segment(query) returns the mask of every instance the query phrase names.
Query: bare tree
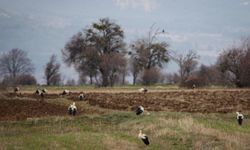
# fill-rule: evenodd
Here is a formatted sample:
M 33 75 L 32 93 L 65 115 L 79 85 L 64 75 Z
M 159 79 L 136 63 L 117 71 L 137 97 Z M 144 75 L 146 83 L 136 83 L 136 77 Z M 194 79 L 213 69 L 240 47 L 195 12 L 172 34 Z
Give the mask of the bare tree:
M 144 71 L 143 76 L 147 76 L 146 74 L 150 72 L 151 75 L 151 68 L 162 68 L 164 63 L 166 63 L 169 61 L 168 48 L 169 46 L 167 42 L 158 40 L 157 36 L 160 34 L 165 34 L 164 29 L 163 31 L 159 31 L 159 29 L 155 29 L 153 24 L 148 33 L 148 35 L 142 38 L 135 41 L 131 46 L 132 51 L 128 53 L 131 55 L 130 61 L 131 59 L 130 70 L 132 73 L 133 79 L 133 83 L 134 85 L 136 81 L 139 74 L 139 73 Z
M 227 51 L 222 52 L 219 57 L 217 63 L 221 71 L 224 73 L 228 72 L 229 73 L 233 76 L 232 77 L 231 79 L 234 84 L 239 87 L 241 86 L 240 79 L 240 74 L 241 58 L 243 58 L 244 54 L 244 51 L 241 49 L 237 48 L 233 48 Z
M 202 79 L 203 84 L 206 85 L 222 85 L 229 84 L 229 83 L 226 79 L 226 77 L 225 79 L 226 74 L 224 74 L 221 72 L 216 64 L 214 65 L 207 66 L 207 65 L 202 64 L 199 68 L 195 73 L 200 79 Z
M 126 65 L 126 59 L 119 54 L 115 53 L 110 53 L 112 54 L 105 55 L 102 57 L 102 61 L 101 66 L 103 68 L 103 72 L 106 72 L 108 77 L 108 81 L 110 84 L 110 86 L 113 86 L 116 81 L 119 81 L 119 76 L 123 74 L 124 68 Z
M 20 85 L 36 85 L 37 83 L 36 79 L 33 75 L 29 74 L 21 74 L 23 75 L 18 75 L 15 81 L 15 84 Z M 13 82 L 13 78 L 9 76 L 5 76 L 3 80 L 2 79 L 2 84 L 4 85 L 8 85 Z
M 241 59 L 240 74 L 240 79 L 242 86 L 243 86 L 247 87 L 246 86 L 250 87 L 250 60 L 249 62 L 250 58 L 250 37 L 247 37 L 242 40 L 241 48 L 245 51 L 244 57 Z
M 98 52 L 95 49 L 91 48 L 86 48 L 85 51 L 85 57 L 84 55 L 85 61 L 81 61 L 77 64 L 75 64 L 75 67 L 79 73 L 80 76 L 84 76 L 81 78 L 89 77 L 90 84 L 93 84 L 94 80 L 94 79 L 98 74 L 99 73 L 98 69 L 100 61 L 101 58 L 98 56 Z
M 97 73 L 100 73 L 102 78 L 102 85 L 107 86 L 111 84 L 109 79 L 114 77 L 108 76 L 112 74 L 112 70 L 108 70 L 109 66 L 104 66 L 108 64 L 104 61 L 106 61 L 113 56 L 114 53 L 123 57 L 125 52 L 125 44 L 123 41 L 124 35 L 123 31 L 120 26 L 106 18 L 100 19 L 100 21 L 96 23 L 93 23 L 91 27 L 86 28 L 83 32 L 81 32 L 76 35 L 67 43 L 62 51 L 64 57 L 64 61 L 69 65 L 74 64 L 75 68 L 84 72 L 84 71 L 88 73 L 90 77 L 90 81 L 93 76 L 97 77 Z M 92 60 L 90 56 L 94 58 Z M 88 52 L 91 51 L 91 53 Z
M 20 85 L 36 85 L 37 84 L 37 80 L 36 79 L 33 75 L 29 74 L 25 74 L 18 76 L 16 83 Z
M 208 66 L 202 64 L 199 68 L 199 70 L 197 72 L 198 77 L 200 77 L 203 81 L 204 85 L 208 85 L 208 84 L 212 83 L 213 78 L 214 78 L 216 77 L 212 77 L 211 74 L 211 68 Z
M 194 52 L 193 51 L 189 51 L 188 54 L 184 55 L 177 55 L 173 56 L 173 60 L 178 64 L 179 68 L 180 83 L 184 83 L 186 79 L 187 80 L 190 75 L 196 68 L 198 64 L 198 60 L 199 56 Z
M 60 64 L 56 62 L 56 56 L 54 55 L 53 54 L 50 58 L 49 62 L 47 63 L 45 67 L 44 74 L 46 81 L 47 85 L 59 85 L 61 81 L 61 75 L 59 71 L 60 71 Z
M 159 32 L 159 29 L 154 29 L 154 26 L 152 26 L 149 31 L 148 36 L 141 39 L 139 39 L 132 44 L 132 52 L 130 52 L 132 57 L 137 59 L 137 61 L 143 68 L 144 69 L 149 69 L 157 66 L 161 68 L 162 66 L 163 68 L 163 63 L 167 63 L 169 61 L 168 50 L 169 45 L 164 41 L 159 41 L 157 37 L 158 34 L 164 34 L 165 32 L 163 31 Z
M 250 87 L 250 44 L 249 47 L 246 51 L 245 56 L 241 59 L 240 74 L 240 82 L 242 86 L 246 87 L 246 86 Z
M 18 77 L 19 76 L 25 74 L 32 74 L 34 70 L 33 64 L 32 64 L 30 59 L 28 57 L 26 52 L 20 49 L 13 49 L 8 52 L 1 55 L 0 58 L 0 72 L 1 76 L 4 76 L 11 79 L 11 80 L 14 84 L 15 82 Z
M 124 85 L 126 84 L 126 76 L 129 75 L 128 66 L 128 61 L 127 63 L 128 60 L 124 58 L 123 58 L 122 62 L 123 60 L 121 67 L 120 68 L 121 80 L 121 84 Z
M 180 78 L 178 74 L 176 73 L 168 73 L 170 74 L 166 74 L 166 82 L 170 84 L 176 84 L 180 83 Z
M 194 88 L 201 87 L 206 85 L 202 78 L 193 73 L 194 74 L 192 74 L 189 76 L 188 77 L 185 81 L 186 82 L 182 83 L 182 86 L 184 86 L 188 88 Z
M 141 78 L 142 82 L 142 84 L 147 85 L 149 85 L 157 83 L 162 79 L 162 75 L 159 68 L 149 68 L 151 69 L 146 69 L 144 70 Z
M 76 81 L 73 79 L 69 79 L 67 80 L 65 85 L 70 86 L 75 86 L 76 85 Z
M 136 81 L 140 72 L 142 69 L 142 68 L 137 58 L 132 58 L 134 57 L 130 58 L 130 72 L 132 73 L 133 81 L 133 85 L 137 84 L 136 83 Z
M 236 47 L 231 48 L 222 52 L 219 57 L 217 61 L 219 68 L 223 73 L 227 73 L 227 79 L 229 80 L 238 87 L 249 86 L 250 86 L 249 79 L 250 81 L 250 76 L 249 78 L 250 72 L 250 65 L 249 61 L 250 57 L 250 38 L 246 38 L 244 39 L 243 39 L 240 45 Z

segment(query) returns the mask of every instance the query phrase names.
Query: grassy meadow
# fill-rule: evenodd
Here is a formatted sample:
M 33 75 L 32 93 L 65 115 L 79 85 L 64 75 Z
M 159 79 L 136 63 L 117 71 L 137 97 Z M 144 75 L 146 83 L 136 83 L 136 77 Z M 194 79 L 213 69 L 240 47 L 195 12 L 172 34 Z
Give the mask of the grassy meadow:
M 89 115 L 73 117 L 60 117 L 38 118 L 34 118 L 23 121 L 18 121 L 0 122 L 0 149 L 24 149 L 28 150 L 39 149 L 63 149 L 110 150 L 126 150 L 147 149 L 151 150 L 178 149 L 225 149 L 229 150 L 242 149 L 250 149 L 250 124 L 249 120 L 245 120 L 243 126 L 238 126 L 235 119 L 235 114 L 194 114 L 186 113 L 164 112 L 152 112 L 150 115 L 138 116 L 131 112 L 125 112 L 116 111 L 101 115 Z M 150 146 L 146 146 L 137 138 L 138 130 L 143 128 L 143 132 L 147 134 L 151 142 Z
M 87 103 L 83 101 L 78 101 L 77 106 L 83 110 L 91 112 L 86 114 L 78 115 L 74 117 L 66 116 L 55 116 L 36 118 L 30 118 L 20 121 L 0 121 L 0 150 L 24 149 L 25 150 L 51 150 L 58 149 L 62 150 L 66 149 L 81 150 L 137 150 L 141 149 L 154 150 L 184 150 L 188 149 L 215 150 L 225 149 L 228 150 L 250 150 L 250 125 L 249 116 L 245 115 L 245 119 L 242 126 L 237 125 L 236 113 L 202 113 L 170 112 L 165 111 L 157 112 L 150 112 L 150 114 L 145 114 L 141 116 L 136 116 L 134 112 L 130 111 L 121 111 L 101 108 L 97 106 L 91 106 Z M 57 97 L 59 98 L 46 100 L 48 102 L 53 104 L 58 103 L 67 106 L 73 102 L 63 97 Z M 147 134 L 151 143 L 149 146 L 145 146 L 144 144 L 137 136 L 140 129 Z M 57 92 L 65 88 L 48 87 L 49 91 Z M 36 87 L 24 87 L 24 91 L 33 92 Z M 95 91 L 95 88 L 82 88 L 86 91 Z M 82 89 L 75 87 L 70 90 L 81 91 Z M 137 87 L 127 87 L 130 90 L 139 88 Z M 155 87 L 157 91 L 163 87 Z M 116 90 L 124 91 L 124 89 L 118 88 Z M 101 91 L 110 89 L 96 89 Z M 19 99 L 24 100 L 25 98 Z

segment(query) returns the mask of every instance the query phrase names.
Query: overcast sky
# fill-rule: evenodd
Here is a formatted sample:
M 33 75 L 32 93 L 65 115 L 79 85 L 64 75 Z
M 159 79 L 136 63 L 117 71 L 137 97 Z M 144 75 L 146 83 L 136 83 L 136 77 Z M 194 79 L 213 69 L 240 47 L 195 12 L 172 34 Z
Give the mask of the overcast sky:
M 207 64 L 213 64 L 221 51 L 237 43 L 243 37 L 250 36 L 250 0 L 0 0 L 0 53 L 10 50 L 13 48 L 19 48 L 28 51 L 28 54 L 35 66 L 35 74 L 39 82 L 43 82 L 43 69 L 50 56 L 55 53 L 61 62 L 61 50 L 69 39 L 76 33 L 92 23 L 103 17 L 108 17 L 113 20 L 123 28 L 125 33 L 125 39 L 128 43 L 146 34 L 153 23 L 158 28 L 163 29 L 170 33 L 160 38 L 170 43 L 170 48 L 178 53 L 185 53 L 189 50 L 195 50 L 200 56 L 200 63 Z M 72 69 L 68 68 L 62 64 L 61 69 L 65 79 L 77 78 L 77 73 Z M 172 72 L 178 69 L 172 62 L 165 67 L 165 72 Z

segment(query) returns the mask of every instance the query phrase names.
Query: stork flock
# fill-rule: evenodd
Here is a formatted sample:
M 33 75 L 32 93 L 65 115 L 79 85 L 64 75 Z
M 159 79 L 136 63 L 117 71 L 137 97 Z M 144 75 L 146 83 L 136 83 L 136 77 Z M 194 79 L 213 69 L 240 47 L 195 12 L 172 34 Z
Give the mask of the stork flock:
M 42 97 L 43 99 L 46 93 L 47 95 L 48 90 L 47 92 L 47 89 L 43 88 L 45 89 L 40 90 L 42 89 L 38 89 L 35 91 L 35 95 L 36 94 Z
M 139 130 L 138 138 L 141 139 L 146 146 L 150 145 L 149 137 L 144 133 L 142 133 L 142 129 Z M 75 116 L 77 112 L 77 108 L 75 102 L 73 102 L 68 108 L 68 114 L 72 116 Z M 135 110 L 135 114 L 138 116 L 142 115 L 146 112 L 145 111 L 144 107 L 140 105 L 141 106 L 137 106 Z M 244 116 L 240 112 L 236 112 L 236 118 L 239 125 L 241 126 L 243 123 Z M 35 92 L 35 94 L 40 95 L 42 98 L 48 93 L 47 89 L 37 89 Z M 58 95 L 68 95 L 72 93 L 71 91 L 67 90 L 63 90 L 63 92 Z M 146 88 L 140 88 L 138 91 L 145 94 L 146 93 L 148 92 L 148 89 Z M 84 94 L 82 93 L 79 94 L 78 99 L 82 101 L 83 100 L 86 98 Z M 19 87 L 15 87 L 14 89 L 14 93 L 20 93 L 20 89 Z M 147 112 L 148 115 L 151 113 Z

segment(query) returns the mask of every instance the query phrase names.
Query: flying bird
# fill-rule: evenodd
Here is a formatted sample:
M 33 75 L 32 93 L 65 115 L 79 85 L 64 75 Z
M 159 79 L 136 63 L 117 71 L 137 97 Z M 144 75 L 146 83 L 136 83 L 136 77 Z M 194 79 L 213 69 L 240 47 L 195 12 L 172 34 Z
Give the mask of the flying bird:
M 238 112 L 236 112 L 237 116 L 238 117 L 236 117 L 239 125 L 242 125 L 244 117 L 243 114 L 242 114 Z
M 147 135 L 142 133 L 142 130 L 140 130 L 138 135 L 138 139 L 139 138 L 143 141 L 145 145 L 149 145 L 150 144 L 149 139 Z

